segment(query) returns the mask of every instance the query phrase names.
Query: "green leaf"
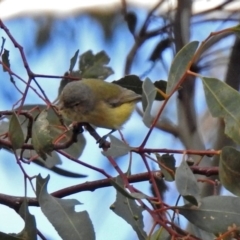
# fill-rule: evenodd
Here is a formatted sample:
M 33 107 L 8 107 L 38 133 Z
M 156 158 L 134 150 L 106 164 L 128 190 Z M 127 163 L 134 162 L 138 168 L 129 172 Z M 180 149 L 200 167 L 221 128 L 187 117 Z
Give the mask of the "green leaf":
M 235 148 L 226 146 L 228 147 L 223 148 L 220 156 L 219 173 L 220 180 L 224 187 L 235 195 L 240 196 L 240 160 L 239 162 L 240 156 L 240 152 L 235 149 Z
M 80 58 L 79 64 L 79 68 L 81 72 L 81 77 L 84 78 L 91 78 L 106 79 L 106 78 L 114 73 L 111 67 L 104 66 L 109 63 L 110 60 L 107 54 L 103 51 L 100 52 L 95 55 L 94 56 L 91 50 L 89 50 L 81 55 Z
M 42 157 L 45 161 L 47 158 L 47 154 L 51 156 L 51 152 L 53 151 L 53 141 L 54 139 L 51 133 L 50 129 L 50 125 L 48 120 L 47 119 L 48 114 L 47 110 L 43 110 L 39 115 L 36 120 L 33 124 L 32 133 L 32 143 L 34 148 L 41 158 Z
M 240 126 L 240 113 L 239 108 L 240 96 L 239 92 L 238 92 L 231 87 L 225 83 L 217 79 L 213 78 L 202 77 L 207 104 L 210 111 L 213 117 L 223 117 L 225 121 L 225 133 L 237 143 L 240 144 L 240 136 L 239 132 Z
M 142 103 L 144 112 L 143 119 L 144 124 L 148 127 L 152 127 L 151 126 L 153 118 L 151 115 L 151 111 L 152 105 L 155 99 L 157 91 L 154 85 L 148 77 L 143 83 L 143 87 L 142 85 L 143 90 Z
M 199 189 L 197 181 L 194 175 L 189 167 L 185 161 L 182 161 L 181 165 L 176 169 L 175 182 L 176 180 L 176 186 L 179 192 L 186 200 L 195 205 L 198 205 L 198 199 L 200 199 L 200 189 Z
M 121 193 L 117 191 L 116 201 L 110 207 L 112 211 L 113 211 L 119 216 L 124 219 L 127 223 L 131 225 L 134 230 L 137 234 L 139 240 L 145 240 L 146 238 L 146 234 L 144 230 L 143 215 L 142 217 L 143 208 L 137 205 L 135 201 L 126 197 Z M 116 179 L 116 181 L 119 185 L 123 187 L 123 183 L 121 178 L 118 176 Z
M 163 80 L 160 80 L 156 81 L 153 83 L 156 88 L 160 90 L 164 93 L 166 93 L 167 83 L 168 82 Z M 155 100 L 160 101 L 165 100 L 164 96 L 162 96 L 158 91 L 155 98 Z
M 131 149 L 127 144 L 121 141 L 117 138 L 112 135 L 109 135 L 109 136 L 111 143 L 110 148 L 107 149 L 107 151 L 102 151 L 102 154 L 105 156 L 110 156 L 114 158 L 126 155 L 127 154 L 128 154 Z
M 171 66 L 168 78 L 167 87 L 166 93 L 169 94 L 171 93 L 178 83 L 181 78 L 183 77 L 186 72 L 190 67 L 191 63 L 191 61 L 198 47 L 199 43 L 198 41 L 193 41 L 184 46 L 177 54 L 175 57 Z
M 61 175 L 68 174 L 63 176 L 71 176 L 77 177 L 77 176 L 81 177 L 86 175 L 76 173 L 72 173 L 65 170 L 60 169 L 54 166 L 62 163 L 62 162 L 58 154 L 55 151 L 50 154 L 52 156 L 46 155 L 47 158 L 44 162 L 41 158 L 35 159 L 34 163 L 38 163 L 42 166 L 43 165 L 50 169 L 54 172 Z M 51 130 L 51 134 L 54 140 L 65 131 L 59 128 L 60 124 L 59 118 L 56 114 L 52 109 L 48 109 L 47 114 L 47 120 L 49 123 L 49 127 Z M 86 145 L 86 141 L 83 134 L 79 134 L 77 138 L 78 141 L 74 143 L 64 151 L 70 155 L 75 158 L 79 158 L 83 151 Z M 45 105 L 38 105 L 30 104 L 28 105 L 24 105 L 22 109 L 30 111 L 33 118 L 36 118 L 39 113 L 48 107 Z M 25 135 L 27 134 L 28 124 L 26 120 L 25 116 L 19 115 L 18 117 L 20 122 L 22 122 L 21 126 L 23 131 Z M 23 156 L 25 159 L 29 159 L 32 157 L 37 155 L 37 152 L 35 150 L 27 151 L 23 151 Z M 8 123 L 4 122 L 0 122 L 0 133 L 5 133 L 8 129 Z M 71 138 L 72 133 L 73 132 L 69 131 L 65 134 L 66 138 L 61 139 L 58 143 L 63 143 L 67 141 Z M 20 154 L 21 150 L 17 150 L 17 154 Z M 66 124 L 70 124 L 72 122 L 66 121 Z
M 171 240 L 171 236 L 170 235 L 167 231 L 167 230 L 162 227 L 159 228 L 159 229 L 152 234 L 150 240 Z
M 19 237 L 23 237 L 25 239 L 37 240 L 37 231 L 35 217 L 32 215 L 30 213 L 28 209 L 27 203 L 26 199 L 25 199 L 22 204 L 19 210 L 19 213 L 21 217 L 22 217 L 25 222 L 25 226 L 23 230 L 18 235 Z
M 64 87 L 70 82 L 75 81 L 71 79 L 68 78 L 70 77 L 72 77 L 76 78 L 81 79 L 81 76 L 79 71 L 74 71 L 70 72 L 71 73 L 67 72 L 65 73 L 63 78 L 61 79 L 58 89 L 58 98 L 61 93 Z
M 18 149 L 22 147 L 24 143 L 24 134 L 21 125 L 17 116 L 15 112 L 13 112 L 13 116 L 12 114 L 9 124 L 9 138 L 12 144 L 12 146 L 14 150 Z
M 3 66 L 3 71 L 6 72 L 7 70 L 4 66 L 8 67 L 9 68 L 10 68 L 9 53 L 9 51 L 5 49 L 4 50 L 4 51 L 2 55 L 2 62 L 5 64 L 1 66 Z
M 20 233 L 16 234 L 6 234 L 2 232 L 0 232 L 0 239 L 3 240 L 36 240 L 37 238 L 37 231 L 35 217 L 29 213 L 28 207 L 27 205 L 26 198 L 21 205 L 19 212 L 20 215 L 23 219 L 25 223 L 25 227 L 24 228 Z
M 198 206 L 187 204 L 181 207 L 178 207 L 179 213 L 184 216 L 192 223 L 198 227 L 208 232 L 216 234 L 223 233 L 228 231 L 228 227 L 233 226 L 240 227 L 240 198 L 236 197 L 228 196 L 209 196 L 211 197 L 206 197 L 200 200 Z
M 70 60 L 70 65 L 69 70 L 70 74 L 72 72 L 75 65 L 77 61 L 78 53 L 79 55 L 79 50 L 77 50 L 74 55 Z
M 126 88 L 133 91 L 137 94 L 141 95 L 142 93 L 142 85 L 143 83 L 140 78 L 136 75 L 127 75 L 120 79 L 112 82 L 113 83 L 118 85 L 124 88 Z
M 111 184 L 115 187 L 114 188 L 126 197 L 130 199 L 134 199 L 132 200 L 139 199 L 145 199 L 148 197 L 145 194 L 141 193 L 131 193 L 126 190 L 123 186 L 117 183 L 118 182 L 111 179 L 110 180 Z
M 168 48 L 171 46 L 172 41 L 169 37 L 165 39 L 161 39 L 155 47 L 152 52 L 149 58 L 149 60 L 155 62 L 157 60 L 162 60 L 163 58 L 163 52 Z
M 157 159 L 159 163 L 159 165 L 164 176 L 164 179 L 167 181 L 171 182 L 175 180 L 175 171 L 176 165 L 175 167 L 176 161 L 173 155 L 165 154 L 162 155 L 156 154 Z
M 125 20 L 127 23 L 129 30 L 132 34 L 133 35 L 134 35 L 136 28 L 137 21 L 137 17 L 135 13 L 130 11 L 131 12 L 126 13 L 125 18 Z
M 37 178 L 37 197 L 42 211 L 47 218 L 55 228 L 61 238 L 65 240 L 77 240 L 75 239 L 84 240 L 95 240 L 95 235 L 93 226 L 88 214 L 87 211 L 75 212 L 74 207 L 79 204 L 80 204 L 78 200 L 74 199 L 59 199 L 52 196 L 47 192 L 47 185 L 49 180 L 49 176 L 44 179 L 39 175 Z
M 18 236 L 15 234 L 8 234 L 1 232 L 0 233 L 0 239 L 3 240 L 26 240 L 26 238 Z
M 143 82 L 138 76 L 134 75 L 127 75 L 120 79 L 112 82 L 112 83 L 116 84 L 133 91 L 138 94 L 141 95 L 143 94 L 143 90 L 142 85 L 143 87 Z M 166 93 L 166 90 L 167 82 L 163 80 L 158 80 L 160 81 L 156 81 L 153 83 L 155 87 L 162 91 L 162 92 Z M 155 100 L 161 101 L 165 99 L 164 98 L 158 91 L 155 98 Z
M 232 31 L 239 37 L 240 37 L 240 24 L 239 24 L 236 26 L 231 28 Z

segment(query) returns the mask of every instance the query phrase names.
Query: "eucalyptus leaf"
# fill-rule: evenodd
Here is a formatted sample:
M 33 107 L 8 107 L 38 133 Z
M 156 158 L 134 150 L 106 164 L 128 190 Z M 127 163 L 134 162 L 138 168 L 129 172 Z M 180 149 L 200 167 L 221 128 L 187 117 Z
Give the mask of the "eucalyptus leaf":
M 186 200 L 195 205 L 198 205 L 198 201 L 200 198 L 200 190 L 196 179 L 194 175 L 189 167 L 185 161 L 182 161 L 182 162 L 178 168 L 177 167 L 175 176 L 176 186 L 179 192 Z
M 13 149 L 15 150 L 21 148 L 24 143 L 24 135 L 21 124 L 20 123 L 18 117 L 14 111 L 13 113 L 10 120 L 9 124 L 9 128 L 8 135 L 10 140 L 12 144 Z
M 225 134 L 229 136 L 232 140 L 239 144 L 240 144 L 240 131 L 239 133 L 240 125 L 240 113 L 239 108 L 240 96 L 239 92 L 234 89 L 225 83 L 217 79 L 213 78 L 201 77 L 204 86 L 204 90 L 208 107 L 213 117 L 223 117 L 225 121 Z
M 51 152 L 53 151 L 53 141 L 54 139 L 52 135 L 51 134 L 49 121 L 47 119 L 48 114 L 47 110 L 43 110 L 39 115 L 36 120 L 33 124 L 32 133 L 32 143 L 34 148 L 39 155 L 40 156 L 45 160 L 46 160 L 47 156 L 47 154 L 51 156 Z
M 239 37 L 240 37 L 240 24 L 239 24 L 236 26 L 231 28 L 234 33 Z
M 199 43 L 198 41 L 193 41 L 184 46 L 177 54 L 174 59 L 171 66 L 168 78 L 167 85 L 166 93 L 169 94 L 171 93 L 178 83 L 183 76 L 190 67 L 191 65 L 191 61 L 198 47 Z
M 93 54 L 91 50 L 89 50 L 81 55 L 80 57 L 79 64 L 79 68 L 81 73 L 81 77 L 84 78 L 91 78 L 106 79 L 106 78 L 114 73 L 111 67 L 104 66 L 109 63 L 110 59 L 107 54 L 103 51 L 100 52 L 95 55 Z
M 151 115 L 151 111 L 152 105 L 155 99 L 157 91 L 154 85 L 148 77 L 143 83 L 143 87 L 142 85 L 143 91 L 142 101 L 144 113 L 143 117 L 143 121 L 144 123 L 147 127 L 151 127 L 153 118 Z
M 77 61 L 78 53 L 79 55 L 79 50 L 77 50 L 74 55 L 70 60 L 70 63 L 69 72 L 72 72 L 75 65 Z
M 159 165 L 164 176 L 164 179 L 171 182 L 175 180 L 175 175 L 176 161 L 173 155 L 168 154 L 164 154 L 160 156 L 159 154 L 156 154 L 157 159 L 159 163 Z
M 23 230 L 18 235 L 19 237 L 23 237 L 25 239 L 37 240 L 37 234 L 36 221 L 34 216 L 29 212 L 27 204 L 27 200 L 25 199 L 21 205 L 20 210 L 19 208 L 19 213 L 20 215 L 23 219 L 25 223 L 25 226 Z
M 132 193 L 128 192 L 125 188 L 116 181 L 115 181 L 111 179 L 110 180 L 111 184 L 115 187 L 114 188 L 126 197 L 130 199 L 134 199 L 132 200 L 139 199 L 145 199 L 148 197 L 145 194 L 141 193 Z
M 113 211 L 119 216 L 124 219 L 127 223 L 131 225 L 137 235 L 139 240 L 145 240 L 147 236 L 144 230 L 143 215 L 142 217 L 143 208 L 137 205 L 137 203 L 133 200 L 126 197 L 119 191 L 117 191 L 116 201 L 110 207 L 112 211 Z M 123 187 L 123 183 L 121 178 L 119 175 L 116 179 L 116 181 L 119 185 Z
M 128 75 L 118 80 L 113 81 L 112 83 L 116 84 L 124 88 L 126 88 L 133 91 L 137 94 L 141 95 L 142 93 L 142 83 L 143 83 L 140 78 L 136 75 Z
M 74 199 L 62 199 L 56 198 L 47 193 L 47 185 L 49 180 L 49 176 L 44 179 L 39 175 L 37 178 L 37 187 L 36 185 L 37 193 L 37 198 L 41 209 L 44 214 L 54 227 L 60 236 L 64 240 L 87 240 L 85 239 L 91 240 L 95 240 L 95 234 L 93 226 L 88 214 L 87 211 L 77 212 L 76 213 L 74 209 L 76 205 L 80 204 L 78 200 Z
M 152 234 L 150 239 L 148 240 L 171 240 L 171 236 L 170 235 L 167 231 L 167 230 L 162 227 L 159 228 L 159 229 Z
M 3 67 L 3 71 L 6 72 L 7 70 L 4 66 L 8 67 L 9 68 L 10 68 L 9 53 L 10 52 L 6 49 L 4 49 L 2 56 L 2 61 L 4 65 L 2 65 Z
M 227 232 L 230 226 L 235 226 L 240 227 L 240 198 L 231 196 L 211 196 L 203 198 L 199 201 L 199 205 L 197 206 L 191 204 L 187 204 L 183 206 L 178 208 L 179 213 L 184 216 L 192 223 L 198 227 L 208 232 L 216 234 Z
M 131 12 L 127 12 L 125 15 L 125 20 L 127 23 L 128 28 L 131 33 L 132 34 L 134 35 L 136 28 L 137 20 L 137 16 L 134 12 L 130 11 Z
M 240 196 L 240 160 L 239 162 L 240 156 L 240 152 L 235 149 L 236 148 L 226 146 L 222 149 L 220 157 L 219 170 L 219 175 L 220 181 L 227 190 L 238 196 Z
M 107 149 L 107 151 L 102 151 L 102 154 L 105 156 L 110 156 L 114 158 L 122 156 L 127 155 L 131 149 L 127 144 L 119 140 L 119 139 L 112 135 L 109 135 L 109 136 L 111 143 L 110 148 Z
M 0 233 L 0 239 L 3 240 L 26 240 L 26 238 L 18 236 L 15 234 L 8 234 L 1 232 Z

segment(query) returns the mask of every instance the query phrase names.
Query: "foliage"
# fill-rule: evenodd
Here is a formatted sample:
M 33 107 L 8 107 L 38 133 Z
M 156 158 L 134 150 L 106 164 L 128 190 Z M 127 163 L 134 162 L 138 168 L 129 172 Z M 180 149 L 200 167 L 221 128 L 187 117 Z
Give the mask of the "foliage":
M 37 235 L 44 239 L 44 235 L 37 228 L 34 216 L 29 213 L 28 206 L 34 206 L 39 207 L 63 240 L 87 239 L 97 239 L 98 233 L 94 231 L 94 226 L 87 211 L 77 212 L 74 207 L 80 203 L 78 199 L 61 199 L 80 191 L 93 190 L 107 186 L 116 189 L 116 200 L 110 207 L 111 211 L 126 221 L 136 233 L 139 239 L 193 239 L 239 239 L 240 231 L 240 207 L 239 160 L 240 152 L 233 146 L 223 145 L 214 150 L 190 147 L 181 134 L 181 126 L 174 126 L 170 120 L 162 124 L 161 118 L 168 102 L 178 93 L 180 103 L 190 82 L 198 78 L 202 80 L 207 105 L 212 116 L 224 120 L 224 131 L 227 137 L 238 145 L 240 141 L 240 118 L 237 104 L 240 99 L 240 93 L 233 88 L 227 83 L 214 77 L 208 77 L 201 75 L 198 66 L 199 62 L 213 39 L 228 34 L 240 34 L 239 26 L 235 26 L 211 33 L 203 42 L 194 41 L 184 44 L 174 57 L 169 72 L 167 81 L 162 80 L 153 82 L 150 78 L 143 79 L 139 76 L 128 73 L 134 58 L 131 54 L 127 62 L 125 70 L 126 76 L 112 82 L 143 95 L 141 115 L 144 123 L 149 129 L 147 134 L 138 147 L 134 147 L 125 141 L 124 137 L 120 140 L 110 134 L 110 142 L 105 142 L 101 146 L 103 155 L 117 171 L 118 176 L 112 176 L 104 170 L 78 159 L 87 145 L 82 133 L 83 127 L 99 142 L 100 137 L 95 129 L 87 123 L 71 124 L 59 115 L 57 107 L 49 101 L 38 81 L 43 75 L 33 73 L 26 59 L 24 51 L 0 19 L 0 26 L 20 52 L 28 77 L 27 82 L 13 72 L 9 57 L 9 51 L 4 48 L 5 38 L 0 49 L 1 60 L 0 64 L 9 75 L 14 87 L 17 80 L 26 84 L 24 91 L 19 91 L 21 97 L 11 110 L 0 110 L 0 144 L 1 148 L 11 152 L 21 170 L 26 182 L 30 183 L 36 194 L 34 199 L 26 195 L 22 197 L 8 196 L 0 193 L 0 203 L 15 209 L 25 222 L 25 228 L 18 234 L 8 234 L 0 232 L 0 239 L 37 239 Z M 60 162 L 60 156 L 64 156 L 78 164 L 89 168 L 104 175 L 105 178 L 62 189 L 54 193 L 48 193 L 47 186 L 51 179 L 50 175 L 45 179 L 40 176 L 29 176 L 24 169 L 25 164 L 42 164 L 51 171 L 70 177 L 88 177 L 82 174 L 70 175 L 73 173 L 57 171 L 56 164 Z M 95 54 L 90 50 L 81 54 L 78 61 L 79 49 L 71 59 L 68 70 L 64 75 L 59 85 L 59 95 L 68 82 L 84 78 L 97 78 L 102 81 L 112 74 L 113 70 L 108 66 L 110 58 L 103 50 Z M 187 149 L 181 150 L 156 148 L 147 148 L 147 143 L 156 127 L 180 138 Z M 136 29 L 137 17 L 134 13 L 125 11 L 125 17 L 130 31 L 134 36 L 139 49 L 144 41 L 151 38 L 148 28 L 149 20 L 153 13 L 161 4 L 158 4 L 149 14 L 138 34 Z M 169 204 L 164 200 L 167 194 L 159 184 L 163 182 L 175 182 L 177 191 L 179 196 L 175 204 Z M 46 105 L 26 105 L 25 101 L 29 93 L 29 89 L 34 90 L 35 94 L 44 101 Z M 146 172 L 132 173 L 132 162 L 137 154 L 139 155 L 147 170 Z M 192 232 L 183 229 L 177 220 L 178 215 L 184 216 L 194 227 Z M 152 193 L 147 193 L 131 184 L 147 180 L 152 188 Z M 126 172 L 121 169 L 116 159 L 122 156 L 129 156 L 129 166 Z M 237 196 L 217 196 L 216 187 L 220 184 Z M 143 211 L 151 218 L 151 229 L 144 228 Z M 215 191 L 209 195 L 204 192 L 199 182 L 213 187 Z M 194 140 L 194 121 L 188 130 L 190 142 Z M 182 154 L 181 165 L 176 166 L 176 160 L 173 154 Z M 153 103 L 162 101 L 156 114 L 153 114 Z M 215 167 L 210 162 L 213 157 L 220 157 L 219 163 Z M 157 170 L 151 167 L 152 162 L 158 166 Z M 219 181 L 210 177 L 219 175 Z M 60 76 L 47 76 L 43 77 L 58 78 Z M 179 203 L 179 198 L 183 198 L 183 204 Z M 186 107 L 186 117 L 190 113 Z M 32 83 L 37 85 L 37 89 L 33 88 Z M 36 179 L 36 186 L 32 183 Z M 73 69 L 77 64 L 77 70 Z

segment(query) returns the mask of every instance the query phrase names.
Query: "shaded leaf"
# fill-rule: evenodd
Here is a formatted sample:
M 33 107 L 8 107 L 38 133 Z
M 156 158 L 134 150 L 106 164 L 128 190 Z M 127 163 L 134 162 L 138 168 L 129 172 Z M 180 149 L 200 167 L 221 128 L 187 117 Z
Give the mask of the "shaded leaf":
M 171 47 L 171 42 L 172 42 L 170 38 L 165 38 L 167 39 L 161 39 L 154 49 L 150 57 L 149 56 L 149 60 L 154 62 L 159 59 L 162 59 L 162 55 L 164 50 L 166 50 L 170 45 Z
M 121 86 L 122 87 L 126 88 L 133 91 L 137 94 L 141 95 L 142 93 L 142 85 L 143 83 L 140 78 L 136 75 L 127 75 L 120 79 L 112 82 L 113 83 Z
M 41 209 L 44 214 L 54 227 L 62 239 L 67 240 L 77 240 L 75 239 L 83 240 L 87 240 L 85 239 L 91 240 L 95 239 L 95 235 L 93 226 L 88 214 L 86 211 L 79 212 L 75 212 L 74 207 L 79 204 L 80 204 L 78 200 L 74 199 L 59 199 L 52 196 L 47 192 L 47 185 L 49 180 L 49 176 L 44 179 L 38 174 L 37 181 L 37 196 Z
M 7 233 L 0 232 L 0 239 L 3 240 L 27 240 L 23 237 L 18 236 L 15 234 L 5 234 Z
M 62 134 L 64 130 L 63 130 L 59 128 L 60 124 L 59 118 L 54 111 L 50 108 L 47 112 L 47 120 L 49 123 L 49 127 L 51 130 L 51 135 L 53 139 L 55 139 Z M 75 158 L 79 158 L 82 153 L 84 148 L 86 144 L 86 141 L 83 134 L 79 134 L 77 138 L 78 141 L 72 144 L 71 146 L 63 150 Z M 56 152 L 51 152 L 51 156 L 47 155 L 47 159 L 41 162 L 49 168 L 53 168 L 56 164 L 61 164 L 61 160 L 59 156 Z M 34 119 L 37 115 L 46 108 L 46 105 L 34 105 L 28 104 L 30 105 L 25 105 L 23 106 L 23 110 L 31 110 L 37 107 L 39 110 L 30 111 Z M 28 122 L 26 121 L 24 116 L 19 116 L 19 120 L 21 120 L 22 124 L 22 128 L 25 134 L 27 131 L 27 126 Z M 24 151 L 23 156 L 24 154 L 24 158 L 29 159 L 33 156 L 37 155 L 36 154 L 34 150 L 30 151 Z M 71 138 L 73 132 L 69 131 L 65 134 L 65 138 L 63 138 L 57 143 L 63 143 L 67 141 Z M 65 122 L 66 124 L 70 124 L 72 122 L 66 121 Z
M 15 112 L 14 112 L 11 117 L 9 124 L 9 128 L 8 133 L 9 138 L 12 144 L 12 146 L 14 150 L 18 149 L 22 147 L 24 143 L 24 134 L 20 123 L 18 117 Z
M 175 175 L 176 161 L 172 153 L 171 155 L 168 154 L 164 154 L 160 156 L 159 154 L 156 154 L 157 159 L 159 163 L 159 165 L 166 181 L 170 181 L 170 182 L 175 180 Z
M 200 189 L 199 189 L 197 181 L 194 175 L 189 167 L 185 161 L 182 161 L 180 166 L 176 169 L 175 180 L 176 182 L 176 186 L 179 192 L 186 200 L 195 205 L 198 205 L 198 200 L 200 197 Z
M 51 156 L 51 152 L 53 151 L 53 141 L 54 139 L 51 133 L 50 128 L 49 122 L 47 119 L 48 114 L 47 110 L 43 110 L 39 115 L 36 120 L 33 124 L 32 133 L 32 143 L 34 148 L 39 155 L 40 156 L 45 160 L 47 159 L 47 154 Z
M 117 191 L 116 201 L 110 207 L 112 211 L 113 211 L 119 216 L 124 219 L 127 223 L 131 225 L 134 230 L 137 234 L 139 240 L 145 240 L 146 238 L 146 234 L 144 230 L 144 226 L 142 213 L 143 211 L 142 207 L 138 206 L 135 201 L 126 197 L 121 193 Z M 117 176 L 116 181 L 119 185 L 123 187 L 123 183 L 121 178 Z
M 145 194 L 141 193 L 131 193 L 126 190 L 123 186 L 119 184 L 115 181 L 111 179 L 110 180 L 111 184 L 113 185 L 115 189 L 121 193 L 121 194 L 130 199 L 134 199 L 132 200 L 139 199 L 145 199 L 148 197 Z
M 23 230 L 17 235 L 19 236 L 25 238 L 23 239 L 32 240 L 37 239 L 37 234 L 36 221 L 34 216 L 29 213 L 31 212 L 29 212 L 26 199 L 25 199 L 21 205 L 20 210 L 19 208 L 19 213 L 20 215 L 23 219 L 25 223 L 25 226 Z
M 240 227 L 240 198 L 236 197 L 228 196 L 211 196 L 203 198 L 199 202 L 198 207 L 194 205 L 188 204 L 178 208 L 180 214 L 184 216 L 192 223 L 198 227 L 208 232 L 216 234 L 221 233 L 228 231 L 228 227 L 233 226 Z
M 79 50 L 77 50 L 74 55 L 70 60 L 70 65 L 69 70 L 70 74 L 72 72 L 75 65 L 76 64 L 79 52 Z
M 240 196 L 240 160 L 239 162 L 240 156 L 240 152 L 235 149 L 235 148 L 226 146 L 222 149 L 220 157 L 219 172 L 219 174 L 220 180 L 224 187 L 235 195 Z
M 143 90 L 142 103 L 144 112 L 143 119 L 144 124 L 148 127 L 151 127 L 152 122 L 153 118 L 151 115 L 151 111 L 152 105 L 154 101 L 156 96 L 156 92 L 157 92 L 155 87 L 149 78 L 147 78 L 143 83 L 143 87 L 142 85 Z
M 236 26 L 231 28 L 234 33 L 239 37 L 240 37 L 240 24 L 239 24 Z
M 8 67 L 9 68 L 10 68 L 9 53 L 9 51 L 5 49 L 4 50 L 4 51 L 2 55 L 2 61 L 4 65 L 2 65 L 3 67 L 3 71 L 6 72 L 7 70 L 4 66 Z
M 91 50 L 89 50 L 81 55 L 80 58 L 79 64 L 79 68 L 81 72 L 81 77 L 84 78 L 91 78 L 106 79 L 106 78 L 114 73 L 111 67 L 104 66 L 109 63 L 110 60 L 107 54 L 103 51 L 100 52 L 95 55 L 94 56 Z
M 128 75 L 118 80 L 111 82 L 113 83 L 121 86 L 122 87 L 129 89 L 140 95 L 144 94 L 143 93 L 143 88 L 142 90 L 143 82 L 137 75 Z M 162 91 L 162 92 L 166 93 L 166 90 L 167 82 L 163 80 L 158 80 L 160 81 L 156 81 L 153 83 L 155 87 Z M 155 100 L 161 101 L 165 99 L 164 98 L 158 91 L 155 98 Z
M 126 13 L 125 18 L 125 20 L 127 23 L 129 31 L 133 34 L 131 35 L 134 35 L 136 28 L 137 21 L 137 17 L 135 13 L 130 11 L 131 12 Z
M 110 148 L 107 149 L 107 151 L 102 151 L 102 154 L 105 156 L 110 156 L 114 158 L 126 155 L 127 154 L 128 154 L 131 149 L 128 145 L 112 135 L 109 135 L 109 136 L 111 143 Z
M 25 223 L 25 226 L 23 230 L 18 234 L 8 234 L 1 232 L 0 233 L 0 239 L 3 240 L 33 240 L 37 239 L 37 233 L 35 217 L 29 213 L 27 205 L 26 198 L 25 201 L 22 203 L 20 208 L 19 211 L 20 216 L 22 217 Z
M 156 88 L 160 90 L 164 93 L 166 93 L 167 83 L 168 82 L 163 80 L 160 80 L 156 81 L 153 83 Z M 165 100 L 164 96 L 162 96 L 158 91 L 155 98 L 155 100 L 160 101 Z
M 79 71 L 72 71 L 69 75 L 69 72 L 67 72 L 64 74 L 64 78 L 61 79 L 58 90 L 58 98 L 61 93 L 64 87 L 70 82 L 75 81 L 71 79 L 69 79 L 69 77 L 73 77 L 81 79 L 81 76 Z
M 162 227 L 159 228 L 159 229 L 152 234 L 150 240 L 171 240 L 171 236 L 170 235 L 167 231 L 167 230 Z
M 177 54 L 174 59 L 171 66 L 168 78 L 167 87 L 166 93 L 169 94 L 171 93 L 178 83 L 179 81 L 190 67 L 191 63 L 191 61 L 198 47 L 199 43 L 198 41 L 193 41 L 184 46 Z
M 46 167 L 51 171 L 59 175 L 66 177 L 79 178 L 83 178 L 87 177 L 87 175 L 70 171 L 63 169 L 54 165 L 59 164 L 61 164 L 62 163 L 60 158 L 58 154 L 56 152 L 52 152 L 52 156 L 47 156 L 47 158 L 45 161 L 40 158 L 36 159 L 34 159 L 33 163 L 37 164 L 39 166 L 46 168 Z M 59 159 L 59 162 L 56 162 L 56 159 Z M 54 164 L 53 166 L 51 165 Z
M 210 78 L 202 77 L 207 104 L 210 111 L 213 117 L 223 117 L 225 122 L 225 133 L 237 143 L 240 144 L 240 131 L 239 133 L 240 125 L 240 111 L 238 111 L 240 99 L 240 93 L 225 83 L 219 80 L 214 78 Z

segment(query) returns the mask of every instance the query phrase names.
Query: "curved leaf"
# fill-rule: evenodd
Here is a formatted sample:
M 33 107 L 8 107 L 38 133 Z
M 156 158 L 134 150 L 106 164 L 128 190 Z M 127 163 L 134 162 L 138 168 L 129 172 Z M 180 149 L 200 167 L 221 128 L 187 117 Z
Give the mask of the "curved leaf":
M 176 169 L 176 173 L 175 176 L 176 186 L 180 194 L 188 201 L 195 205 L 198 205 L 198 201 L 197 201 L 200 197 L 200 189 L 199 189 L 197 181 L 194 175 L 189 167 L 185 161 L 182 161 L 181 165 Z
M 208 232 L 216 234 L 223 233 L 228 231 L 228 227 L 235 226 L 240 227 L 240 198 L 236 197 L 228 196 L 212 196 L 203 198 L 199 203 L 198 207 L 194 205 L 188 204 L 182 207 L 178 207 L 179 213 L 186 217 L 190 222 L 202 229 Z
M 19 124 L 19 120 L 15 112 L 14 112 L 12 116 L 11 117 L 9 124 L 9 133 L 8 135 L 10 140 L 12 144 L 12 146 L 14 150 L 21 148 L 24 143 L 24 134 L 20 122 Z
M 137 234 L 139 240 L 145 240 L 146 238 L 146 234 L 144 230 L 143 215 L 142 217 L 143 208 L 137 205 L 135 201 L 129 198 L 124 196 L 123 194 L 118 191 L 117 190 L 116 200 L 110 207 L 112 211 L 113 211 L 119 216 L 124 219 L 127 223 L 131 225 L 134 230 Z M 119 185 L 123 187 L 123 183 L 121 178 L 117 176 L 116 181 Z
M 191 61 L 198 47 L 199 43 L 198 41 L 193 41 L 186 45 L 179 51 L 175 57 L 171 66 L 168 78 L 166 94 L 170 94 L 176 86 L 179 81 L 190 67 Z
M 75 212 L 74 209 L 75 205 L 80 204 L 78 200 L 74 199 L 59 199 L 52 196 L 47 192 L 47 184 L 49 180 L 49 176 L 44 179 L 38 174 L 37 181 L 37 197 L 42 211 L 54 227 L 63 240 L 87 240 L 85 239 L 91 240 L 95 240 L 95 235 L 93 226 L 88 214 L 86 211 L 79 212 Z
M 205 94 L 208 107 L 213 117 L 223 117 L 225 121 L 225 133 L 237 143 L 240 144 L 240 131 L 239 133 L 240 125 L 240 113 L 239 109 L 240 95 L 237 91 L 225 83 L 217 79 L 213 78 L 202 77 L 202 82 L 203 80 Z
M 239 162 L 240 156 L 240 152 L 235 149 L 236 148 L 230 147 L 224 147 L 222 150 L 220 157 L 219 172 L 219 174 L 220 180 L 224 187 L 235 195 L 240 196 L 240 160 Z
M 37 240 L 37 234 L 36 221 L 34 216 L 29 212 L 26 199 L 25 199 L 20 208 L 19 211 L 20 216 L 22 217 L 25 222 L 25 226 L 21 233 L 18 234 L 19 237 L 23 237 L 25 239 Z
M 102 151 L 102 154 L 105 156 L 110 156 L 114 158 L 126 155 L 127 154 L 128 154 L 131 149 L 127 144 L 121 141 L 114 136 L 113 135 L 109 135 L 109 136 L 111 143 L 110 148 L 107 149 L 107 151 Z
M 144 112 L 143 119 L 144 124 L 148 127 L 151 127 L 152 122 L 153 118 L 151 115 L 151 113 L 152 105 L 155 99 L 157 91 L 154 85 L 148 77 L 143 83 L 143 87 L 142 85 L 143 90 L 142 103 Z
M 47 117 L 48 115 L 47 110 L 43 110 L 39 115 L 35 122 L 33 123 L 32 134 L 32 143 L 34 148 L 39 155 L 40 155 L 45 161 L 47 157 L 47 154 L 51 156 L 51 152 L 53 151 L 53 141 L 54 139 L 52 135 L 51 136 L 49 121 L 48 122 Z
M 79 64 L 79 68 L 81 72 L 81 77 L 84 78 L 94 78 L 105 79 L 109 76 L 113 74 L 113 72 L 112 68 L 105 66 L 105 65 L 109 63 L 110 59 L 107 54 L 103 51 L 100 52 L 95 55 L 93 54 L 91 50 L 89 50 L 81 55 L 80 58 Z

